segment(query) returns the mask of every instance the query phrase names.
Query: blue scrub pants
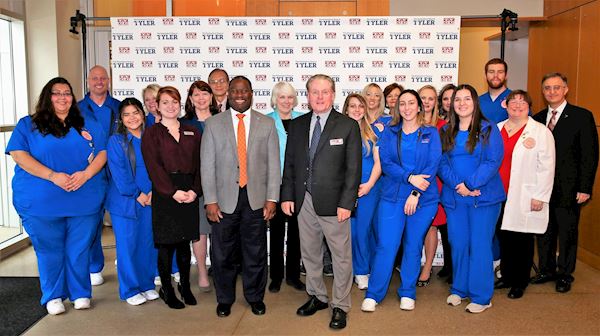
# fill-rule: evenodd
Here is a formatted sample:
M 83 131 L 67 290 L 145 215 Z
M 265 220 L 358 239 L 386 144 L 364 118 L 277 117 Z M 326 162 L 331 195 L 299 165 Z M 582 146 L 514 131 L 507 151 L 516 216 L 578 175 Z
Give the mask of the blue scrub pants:
M 89 275 L 89 249 L 93 238 L 95 234 L 98 221 L 98 214 L 84 216 L 66 217 L 50 217 L 21 215 L 23 225 L 30 237 L 37 257 L 42 295 L 40 302 L 43 306 L 50 300 L 59 298 L 64 299 L 68 298 L 73 301 L 79 298 L 92 298 L 92 290 Z
M 125 300 L 135 295 L 155 288 L 154 279 L 156 271 L 157 255 L 157 251 L 154 247 L 152 229 L 152 215 L 150 206 L 142 207 L 136 203 L 137 220 L 116 215 L 112 215 L 112 223 L 116 241 L 117 261 L 117 272 L 119 283 L 119 294 L 121 299 Z
M 102 271 L 104 267 L 104 256 L 102 248 L 101 239 L 103 227 L 104 217 L 104 211 L 101 211 L 99 218 L 97 218 L 96 222 L 95 231 L 92 243 L 89 254 L 90 258 L 89 263 L 89 273 L 98 273 Z
M 378 303 L 383 300 L 387 292 L 392 274 L 394 261 L 401 241 L 405 244 L 402 266 L 401 279 L 401 284 L 398 290 L 399 297 L 409 297 L 414 299 L 416 295 L 416 283 L 420 270 L 420 263 L 424 238 L 437 210 L 437 203 L 418 208 L 414 215 L 408 216 L 404 214 L 405 199 L 398 202 L 391 202 L 384 200 L 380 200 L 378 208 L 377 237 L 377 245 L 368 288 L 365 297 L 374 299 Z
M 494 279 L 492 241 L 494 236 L 496 224 L 500 210 L 501 203 L 487 206 L 475 206 L 471 197 L 467 197 L 463 202 L 458 201 L 454 209 L 446 208 L 448 231 L 448 238 L 452 248 L 451 250 L 453 267 L 453 283 L 450 290 L 450 294 L 455 294 L 463 298 L 469 297 L 472 302 L 483 305 L 489 304 L 493 295 L 494 285 Z
M 372 188 L 368 194 L 363 196 L 358 199 L 358 205 L 353 217 L 351 217 L 352 258 L 354 275 L 366 275 L 372 271 L 370 267 L 373 253 L 376 246 L 374 243 L 374 232 L 372 228 L 374 224 L 374 217 L 379 200 L 379 192 L 377 185 Z

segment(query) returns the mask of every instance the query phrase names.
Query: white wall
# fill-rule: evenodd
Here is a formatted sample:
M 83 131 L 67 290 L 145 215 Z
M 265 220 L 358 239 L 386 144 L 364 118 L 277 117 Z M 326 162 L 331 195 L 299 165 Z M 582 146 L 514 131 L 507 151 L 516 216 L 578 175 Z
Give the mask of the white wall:
M 499 15 L 505 8 L 517 13 L 521 17 L 539 17 L 543 16 L 543 0 L 505 0 L 501 1 L 495 0 L 453 0 L 449 1 L 443 0 L 422 0 L 418 1 L 410 0 L 390 0 L 390 15 L 392 16 L 443 15 L 459 15 L 463 16 L 474 15 Z
M 528 44 L 529 42 L 527 37 L 512 41 L 506 41 L 505 48 L 505 60 L 508 66 L 508 81 L 507 86 L 511 89 L 520 89 L 527 90 L 528 58 Z M 489 58 L 500 57 L 500 40 L 489 41 Z

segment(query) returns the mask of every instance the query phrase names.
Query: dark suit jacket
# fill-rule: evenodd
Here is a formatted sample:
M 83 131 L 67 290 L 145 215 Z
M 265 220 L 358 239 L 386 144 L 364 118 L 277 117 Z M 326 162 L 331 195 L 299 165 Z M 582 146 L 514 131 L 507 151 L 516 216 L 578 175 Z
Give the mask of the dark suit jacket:
M 312 195 L 315 210 L 318 216 L 336 216 L 338 207 L 350 210 L 354 209 L 361 176 L 362 152 L 361 138 L 358 123 L 354 120 L 332 109 L 322 133 L 313 162 Z M 311 112 L 292 120 L 290 124 L 286 148 L 281 201 L 295 201 L 295 212 L 300 211 L 305 195 L 309 161 L 309 140 L 310 124 L 313 113 Z
M 591 194 L 598 163 L 598 136 L 593 115 L 590 111 L 567 103 L 553 131 L 556 151 L 556 164 L 554 185 L 550 203 L 555 206 L 568 207 L 575 205 L 577 192 L 581 192 Z M 546 124 L 548 109 L 546 108 L 535 115 L 533 118 L 541 123 Z

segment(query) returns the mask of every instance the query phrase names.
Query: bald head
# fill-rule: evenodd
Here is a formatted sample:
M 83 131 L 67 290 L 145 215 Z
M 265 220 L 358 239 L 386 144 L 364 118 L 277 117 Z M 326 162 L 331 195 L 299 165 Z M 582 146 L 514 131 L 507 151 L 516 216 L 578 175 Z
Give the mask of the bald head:
M 88 88 L 91 96 L 99 98 L 107 95 L 108 91 L 109 79 L 107 70 L 103 66 L 96 65 L 90 69 L 87 80 L 88 82 Z

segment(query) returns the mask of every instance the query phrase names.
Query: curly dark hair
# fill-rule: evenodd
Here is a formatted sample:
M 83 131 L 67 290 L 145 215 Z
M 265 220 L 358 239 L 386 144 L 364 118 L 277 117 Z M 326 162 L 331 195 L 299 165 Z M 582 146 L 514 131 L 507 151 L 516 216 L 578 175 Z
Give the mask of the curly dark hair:
M 197 81 L 192 84 L 188 90 L 187 98 L 185 104 L 184 111 L 185 109 L 185 115 L 182 117 L 185 119 L 192 120 L 196 120 L 195 108 L 191 100 L 194 89 L 207 92 L 212 95 L 213 93 L 211 88 L 207 82 L 201 81 Z M 219 108 L 217 107 L 217 103 L 216 99 L 213 94 L 209 108 L 211 115 L 214 115 L 220 112 Z
M 84 126 L 84 120 L 78 107 L 71 84 L 64 77 L 55 77 L 48 82 L 43 88 L 41 92 L 35 107 L 35 111 L 31 117 L 33 128 L 38 130 L 44 136 L 50 134 L 58 138 L 65 137 L 69 131 L 71 127 L 75 128 L 80 134 Z M 62 122 L 56 115 L 52 101 L 52 90 L 55 84 L 64 84 L 68 85 L 72 98 L 72 103 L 66 118 Z

